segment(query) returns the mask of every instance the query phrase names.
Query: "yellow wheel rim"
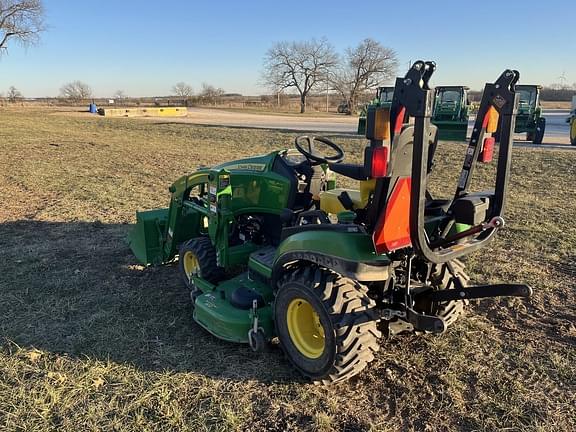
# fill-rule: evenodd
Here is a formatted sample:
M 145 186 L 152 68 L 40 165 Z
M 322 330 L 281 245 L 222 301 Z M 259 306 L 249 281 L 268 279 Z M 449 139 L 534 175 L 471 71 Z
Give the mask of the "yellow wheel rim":
M 287 321 L 288 329 L 292 342 L 301 354 L 309 358 L 315 359 L 320 357 L 324 351 L 325 345 L 325 333 L 318 314 L 307 300 L 300 298 L 296 298 L 290 302 L 287 311 Z
M 182 257 L 183 261 L 183 265 L 184 271 L 189 280 L 194 276 L 198 274 L 199 270 L 199 262 L 195 254 L 190 251 L 186 251 Z
M 571 134 L 571 139 L 572 141 L 576 140 L 576 117 L 572 119 L 571 126 L 571 131 L 570 136 Z

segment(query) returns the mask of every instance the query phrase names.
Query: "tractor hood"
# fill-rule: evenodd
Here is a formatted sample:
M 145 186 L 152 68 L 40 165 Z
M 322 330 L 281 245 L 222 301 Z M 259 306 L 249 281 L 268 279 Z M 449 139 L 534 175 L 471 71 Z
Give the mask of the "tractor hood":
M 228 171 L 243 171 L 260 172 L 269 171 L 272 167 L 273 163 L 279 152 L 277 150 L 266 155 L 226 162 L 216 166 L 212 169 L 219 170 L 224 169 Z

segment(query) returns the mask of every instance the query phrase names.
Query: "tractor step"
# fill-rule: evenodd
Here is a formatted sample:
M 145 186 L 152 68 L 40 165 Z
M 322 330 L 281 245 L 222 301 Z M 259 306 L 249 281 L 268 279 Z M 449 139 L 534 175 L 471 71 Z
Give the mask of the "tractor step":
M 277 249 L 273 246 L 268 246 L 253 252 L 250 256 L 248 265 L 251 270 L 255 271 L 266 278 L 270 278 L 272 275 L 272 269 Z

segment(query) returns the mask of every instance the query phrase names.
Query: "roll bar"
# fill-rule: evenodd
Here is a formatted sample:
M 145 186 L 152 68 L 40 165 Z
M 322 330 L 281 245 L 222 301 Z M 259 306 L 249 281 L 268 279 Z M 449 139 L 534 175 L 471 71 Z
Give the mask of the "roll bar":
M 511 159 L 511 154 L 518 101 L 514 88 L 520 76 L 517 70 L 505 70 L 495 82 L 486 84 L 466 154 L 454 197 L 455 200 L 467 194 L 474 168 L 483 148 L 489 140 L 494 141 L 490 134 L 495 131 L 491 117 L 498 117 L 501 131 L 499 154 L 495 186 L 494 197 L 485 221 L 481 225 L 474 226 L 455 237 L 441 237 L 430 244 L 424 227 L 427 184 L 430 162 L 430 120 L 434 100 L 429 81 L 436 68 L 435 62 L 416 61 L 403 79 L 398 77 L 391 107 L 391 135 L 399 134 L 410 116 L 414 118 L 414 131 L 412 157 L 409 221 L 410 240 L 416 254 L 433 263 L 440 264 L 472 252 L 485 245 L 504 224 L 502 217 L 505 205 Z M 464 243 L 453 245 L 454 240 L 472 237 L 472 239 Z

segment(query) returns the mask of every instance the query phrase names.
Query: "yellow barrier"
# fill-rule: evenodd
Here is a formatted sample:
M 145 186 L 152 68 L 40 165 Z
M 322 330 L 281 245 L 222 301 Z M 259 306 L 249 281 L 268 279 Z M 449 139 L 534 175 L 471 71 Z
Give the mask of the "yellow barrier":
M 148 107 L 146 108 L 102 108 L 98 110 L 99 114 L 108 117 L 135 117 L 139 116 L 162 117 L 178 117 L 187 115 L 187 107 L 164 107 L 160 108 L 154 107 Z

